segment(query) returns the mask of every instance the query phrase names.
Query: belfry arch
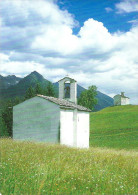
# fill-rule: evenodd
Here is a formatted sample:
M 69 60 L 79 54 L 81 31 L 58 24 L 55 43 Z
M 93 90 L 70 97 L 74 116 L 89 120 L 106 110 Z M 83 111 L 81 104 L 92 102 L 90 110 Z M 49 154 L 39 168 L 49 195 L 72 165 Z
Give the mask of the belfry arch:
M 70 81 L 65 81 L 64 84 L 64 98 L 66 99 L 70 99 L 70 84 L 71 86 Z
M 72 102 L 77 103 L 77 82 L 73 79 L 69 77 L 65 77 L 59 81 L 59 98 L 64 99 L 66 99 Z

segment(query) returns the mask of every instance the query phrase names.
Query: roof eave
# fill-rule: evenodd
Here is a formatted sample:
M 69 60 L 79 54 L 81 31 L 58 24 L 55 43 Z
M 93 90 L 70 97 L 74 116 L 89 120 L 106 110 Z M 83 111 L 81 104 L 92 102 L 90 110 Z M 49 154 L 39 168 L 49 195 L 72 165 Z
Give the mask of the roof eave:
M 48 96 L 38 95 L 37 93 L 37 97 L 39 97 L 49 101 L 60 106 L 60 108 L 72 109 L 72 110 L 76 109 L 82 111 L 91 112 L 91 110 L 85 107 L 83 107 L 79 105 L 75 104 L 70 106 L 66 105 L 68 106 L 64 105 L 63 105 L 57 102 L 55 102 L 48 98 Z M 80 106 L 80 108 L 78 107 L 76 106 Z M 49 97 L 52 98 L 54 97 Z M 55 98 L 58 99 L 60 98 Z
M 58 81 L 58 82 L 66 78 L 68 78 L 76 82 L 78 82 L 76 80 L 71 78 L 67 76 L 63 78 Z
M 73 110 L 78 109 L 76 110 L 87 112 L 91 112 L 91 110 L 84 110 L 77 108 L 73 107 L 61 106 L 59 107 L 62 109 L 69 109 Z

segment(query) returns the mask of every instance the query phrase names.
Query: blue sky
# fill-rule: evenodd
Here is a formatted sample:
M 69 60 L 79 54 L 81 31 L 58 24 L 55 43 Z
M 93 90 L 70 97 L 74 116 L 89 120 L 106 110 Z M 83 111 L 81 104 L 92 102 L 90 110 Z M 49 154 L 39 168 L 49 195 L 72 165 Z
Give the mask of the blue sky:
M 113 97 L 114 95 L 123 91 L 131 98 L 131 103 L 138 104 L 138 75 L 137 71 L 138 59 L 138 0 L 38 0 L 4 0 L 0 2 L 0 26 L 1 30 L 0 37 L 0 74 L 5 76 L 11 74 L 23 77 L 35 70 L 42 74 L 45 78 L 55 82 L 57 81 L 67 74 L 77 80 L 79 84 L 86 88 L 91 85 L 96 85 L 100 91 Z
M 93 18 L 98 21 L 102 22 L 107 29 L 112 33 L 118 31 L 116 30 L 124 31 L 128 31 L 131 27 L 131 23 L 128 23 L 128 21 L 134 20 L 138 17 L 136 17 L 136 12 L 131 12 L 128 14 L 125 13 L 121 14 L 116 14 L 117 10 L 116 6 L 115 5 L 121 1 L 115 0 L 85 0 L 87 1 L 81 0 L 60 0 L 62 1 L 58 1 L 58 4 L 61 9 L 67 9 L 68 11 L 74 15 L 76 20 L 79 21 L 79 25 L 78 28 L 74 29 L 74 33 L 78 32 L 81 25 L 82 27 L 83 25 L 83 23 L 89 18 Z

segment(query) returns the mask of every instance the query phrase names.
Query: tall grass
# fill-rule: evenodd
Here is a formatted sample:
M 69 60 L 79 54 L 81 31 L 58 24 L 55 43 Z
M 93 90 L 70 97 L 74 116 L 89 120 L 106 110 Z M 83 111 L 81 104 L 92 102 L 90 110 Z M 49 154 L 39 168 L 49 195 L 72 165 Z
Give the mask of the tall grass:
M 114 150 L 98 148 L 92 148 L 88 150 L 84 149 L 77 149 L 56 145 L 43 144 L 30 142 L 19 142 L 8 139 L 0 139 L 0 150 L 1 154 L 0 163 L 0 193 L 4 195 L 19 194 L 31 195 L 50 194 L 71 194 L 75 195 L 88 194 L 119 194 L 117 195 L 126 194 L 138 194 L 137 181 L 137 172 L 138 168 L 137 166 L 138 154 L 136 151 Z

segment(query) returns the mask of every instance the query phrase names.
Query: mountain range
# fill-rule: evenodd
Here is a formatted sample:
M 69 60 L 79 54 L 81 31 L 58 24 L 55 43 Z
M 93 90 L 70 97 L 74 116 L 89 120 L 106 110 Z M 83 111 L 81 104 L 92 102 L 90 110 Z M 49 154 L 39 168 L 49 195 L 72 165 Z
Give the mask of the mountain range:
M 0 75 L 0 90 L 6 89 L 10 86 L 16 85 L 22 78 L 16 77 L 15 75 L 11 75 L 4 77 Z
M 0 75 L 0 100 L 4 101 L 6 99 L 11 99 L 17 97 L 22 97 L 24 96 L 26 91 L 30 86 L 35 87 L 35 85 L 39 82 L 42 87 L 46 87 L 50 81 L 49 81 L 42 76 L 42 75 L 35 71 L 23 78 L 16 77 L 15 75 L 10 75 L 5 77 Z M 100 110 L 106 107 L 112 106 L 113 104 L 113 98 L 109 97 L 108 95 L 104 94 L 99 91 L 97 91 L 97 95 L 96 98 L 98 99 L 98 103 L 95 107 L 95 111 Z M 77 98 L 79 97 L 82 91 L 87 90 L 81 86 L 77 84 Z M 58 82 L 54 83 L 53 83 L 57 98 L 58 96 Z

